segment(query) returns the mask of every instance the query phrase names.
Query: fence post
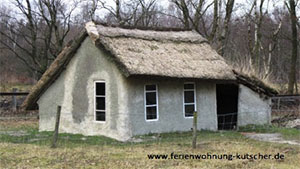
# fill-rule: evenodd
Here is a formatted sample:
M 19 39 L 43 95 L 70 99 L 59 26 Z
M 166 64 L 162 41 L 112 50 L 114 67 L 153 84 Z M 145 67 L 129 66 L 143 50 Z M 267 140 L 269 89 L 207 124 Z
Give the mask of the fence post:
M 13 95 L 12 98 L 12 110 L 15 111 L 17 110 L 17 100 L 15 95 Z M 13 88 L 12 91 L 14 93 L 18 92 L 17 91 L 17 88 Z
M 277 111 L 281 110 L 280 109 L 280 98 L 278 98 L 277 103 Z
M 192 146 L 194 150 L 196 148 L 197 134 L 197 113 L 196 110 L 193 114 L 193 133 Z
M 52 143 L 51 148 L 56 148 L 56 145 L 58 137 L 59 125 L 61 110 L 61 106 L 57 106 L 57 112 L 56 117 L 55 128 L 53 136 L 53 140 Z

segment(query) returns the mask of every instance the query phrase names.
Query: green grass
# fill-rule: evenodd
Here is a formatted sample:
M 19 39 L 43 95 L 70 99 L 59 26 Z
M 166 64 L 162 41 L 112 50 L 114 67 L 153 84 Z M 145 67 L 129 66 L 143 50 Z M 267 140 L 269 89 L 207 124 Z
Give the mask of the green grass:
M 98 136 L 85 136 L 78 134 L 59 134 L 59 146 L 62 147 L 70 147 L 94 145 L 104 144 L 109 145 L 120 144 L 123 142 L 119 142 L 115 140 L 106 137 Z M 27 130 L 28 134 L 19 136 L 14 136 L 7 134 L 2 134 L 0 137 L 0 142 L 4 142 L 21 144 L 25 144 L 46 145 L 50 145 L 52 140 L 53 132 L 39 132 L 36 130 Z
M 0 136 L 0 142 L 3 142 L 19 144 L 49 145 L 50 145 L 53 136 L 53 132 L 49 131 L 39 132 L 36 127 L 25 127 L 21 128 L 17 127 L 5 131 L 9 133 L 2 133 Z M 95 145 L 108 145 L 125 146 L 130 145 L 133 143 L 127 142 L 122 142 L 103 136 L 84 136 L 80 134 L 75 134 L 59 133 L 59 147 L 73 147 Z M 189 145 L 192 139 L 192 132 L 173 132 L 175 133 L 152 134 L 141 136 L 136 136 L 135 139 L 142 139 L 146 141 L 135 143 L 134 144 L 148 144 L 176 142 L 176 141 L 181 140 L 181 145 L 187 144 Z M 204 137 L 206 142 L 217 140 L 219 139 L 231 141 L 235 140 L 246 139 L 240 133 L 231 131 L 221 132 L 204 131 L 200 131 L 197 134 L 200 141 Z
M 43 131 L 45 132 L 39 132 L 38 130 L 37 123 L 29 125 L 30 123 L 31 122 L 23 124 L 15 125 L 8 124 L 4 125 L 0 125 L 0 142 L 4 142 L 18 144 L 23 144 L 46 145 L 50 145 L 53 135 L 54 132 L 49 131 L 49 132 Z M 63 133 L 59 134 L 59 146 L 64 147 L 73 147 L 85 145 L 113 144 L 121 144 L 123 143 L 110 138 L 101 136 L 84 136 L 80 134 L 70 134 Z
M 50 145 L 53 134 L 51 131 L 47 132 L 46 131 L 42 132 L 38 132 L 38 122 L 35 120 L 25 120 L 23 121 L 0 121 L 0 132 L 3 131 L 8 132 L 7 134 L 3 133 L 0 136 L 0 142 L 17 143 L 31 144 L 40 145 Z M 84 136 L 80 134 L 75 134 L 59 133 L 59 145 L 62 147 L 73 147 L 85 145 L 85 146 L 92 145 L 112 145 L 125 146 L 132 143 L 125 142 L 120 142 L 116 140 L 107 137 L 101 136 Z M 192 132 L 175 132 L 171 133 L 151 134 L 146 135 L 136 136 L 135 139 L 141 139 L 146 141 L 133 144 L 149 144 L 162 143 L 175 142 L 180 140 L 184 143 L 190 144 L 192 137 Z M 205 138 L 205 141 L 212 141 L 220 139 L 230 141 L 234 140 L 247 139 L 238 132 L 234 131 L 226 131 L 218 132 L 203 130 L 197 132 L 197 135 L 200 140 L 203 140 L 200 138 Z M 22 135 L 18 135 L 19 132 Z M 10 133 L 16 133 L 14 134 Z
M 139 143 L 127 142 L 121 142 L 102 136 L 85 136 L 78 134 L 59 134 L 58 142 L 58 146 L 55 150 L 50 148 L 53 132 L 38 132 L 38 124 L 36 121 L 10 122 L 0 122 L 0 168 L 119 168 L 219 168 L 229 169 L 234 168 L 281 168 L 285 169 L 298 168 L 298 163 L 300 159 L 300 150 L 299 146 L 292 145 L 263 142 L 248 139 L 238 132 L 234 131 L 224 131 L 220 132 L 204 131 L 197 132 L 197 149 L 191 149 L 192 136 L 192 132 L 181 132 L 157 134 L 152 134 L 140 136 L 134 138 L 146 140 Z M 171 154 L 172 152 L 180 154 L 204 154 L 208 153 L 221 154 L 232 153 L 247 154 L 245 153 L 254 154 L 260 153 L 267 154 L 275 154 L 279 153 L 284 154 L 286 158 L 283 160 L 247 160 L 235 159 L 231 161 L 227 160 L 149 160 L 146 154 Z M 284 133 L 294 134 L 294 129 L 289 133 L 290 128 L 285 131 L 268 126 L 243 127 L 243 131 L 269 132 L 281 131 Z M 11 133 L 19 133 L 24 133 L 24 135 L 11 135 Z M 9 135 L 3 132 L 11 132 Z

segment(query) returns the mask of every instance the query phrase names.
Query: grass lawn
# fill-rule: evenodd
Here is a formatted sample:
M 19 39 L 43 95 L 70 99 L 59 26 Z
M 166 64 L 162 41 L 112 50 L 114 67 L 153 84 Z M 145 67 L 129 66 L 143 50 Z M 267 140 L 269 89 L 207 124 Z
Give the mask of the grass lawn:
M 275 168 L 286 169 L 299 168 L 300 160 L 300 146 L 284 144 L 261 142 L 248 139 L 238 132 L 231 131 L 225 132 L 212 132 L 204 131 L 198 132 L 197 148 L 195 150 L 191 148 L 192 137 L 191 132 L 175 133 L 169 133 L 157 135 L 150 135 L 138 137 L 147 141 L 138 143 L 128 142 L 124 143 L 108 138 L 100 136 L 84 136 L 76 134 L 59 134 L 58 148 L 54 149 L 49 148 L 53 132 L 38 132 L 38 122 L 34 121 L 0 121 L 0 168 L 226 168 L 230 169 L 235 168 Z M 176 154 L 215 154 L 219 155 L 226 154 L 241 155 L 248 154 L 267 154 L 274 155 L 279 153 L 284 155 L 284 159 L 279 160 L 273 159 L 258 160 L 248 159 L 232 159 L 234 160 L 223 159 L 149 159 L 147 154 L 167 154 L 170 158 L 172 151 Z M 240 129 L 244 131 L 269 132 L 278 132 L 282 133 L 284 137 L 292 139 L 299 139 L 300 130 L 282 129 L 274 127 L 269 128 L 264 126 L 258 127 L 252 127 Z

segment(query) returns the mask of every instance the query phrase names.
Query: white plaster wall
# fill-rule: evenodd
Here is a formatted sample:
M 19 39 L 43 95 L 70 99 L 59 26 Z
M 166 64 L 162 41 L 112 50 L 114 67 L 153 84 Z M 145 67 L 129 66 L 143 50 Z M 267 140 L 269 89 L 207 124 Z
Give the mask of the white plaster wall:
M 131 79 L 129 87 L 129 98 L 131 98 L 129 103 L 130 113 L 130 121 L 132 128 L 133 135 L 141 135 L 151 133 L 171 132 L 178 131 L 190 131 L 192 127 L 193 122 L 193 118 L 185 118 L 183 112 L 183 88 L 184 82 L 189 82 L 191 81 L 179 80 L 150 80 L 146 78 L 142 79 Z M 198 118 L 198 129 L 218 130 L 217 129 L 216 96 L 215 84 L 207 82 L 200 81 L 196 83 L 196 95 Z M 156 121 L 145 121 L 144 100 L 144 84 L 157 84 L 158 90 L 158 97 L 159 119 Z
M 270 103 L 271 103 L 270 99 L 265 99 L 261 98 L 258 94 L 247 87 L 243 85 L 239 85 L 239 89 L 238 110 L 238 126 L 242 126 L 250 124 L 270 124 L 271 118 L 271 110 Z
M 38 103 L 39 107 L 39 130 L 42 131 L 52 131 L 54 130 L 55 122 L 55 117 L 57 109 L 57 105 L 62 105 L 64 96 L 64 81 L 57 81 L 51 85 L 47 90 L 39 99 L 37 103 Z M 65 78 L 65 76 L 66 72 L 62 72 L 60 76 L 61 79 Z M 54 98 L 56 99 L 51 99 Z
M 207 82 L 198 82 L 197 85 L 197 111 L 199 112 L 198 119 L 199 122 L 198 125 L 200 129 L 212 130 L 216 130 L 218 129 L 217 118 L 217 112 L 216 89 L 216 85 L 215 83 Z
M 88 37 L 83 43 L 68 65 L 66 69 L 59 77 L 41 97 L 38 102 L 40 115 L 40 131 L 48 131 L 54 129 L 55 114 L 57 104 L 62 106 L 60 126 L 60 132 L 73 133 L 78 133 L 86 135 L 102 135 L 114 138 L 120 140 L 128 140 L 131 136 L 130 128 L 128 123 L 127 96 L 125 88 L 126 83 L 124 81 L 126 80 L 115 65 L 109 60 L 101 50 L 97 49 L 90 39 Z M 99 80 L 102 80 L 106 82 L 106 122 L 96 122 L 94 119 L 94 82 Z

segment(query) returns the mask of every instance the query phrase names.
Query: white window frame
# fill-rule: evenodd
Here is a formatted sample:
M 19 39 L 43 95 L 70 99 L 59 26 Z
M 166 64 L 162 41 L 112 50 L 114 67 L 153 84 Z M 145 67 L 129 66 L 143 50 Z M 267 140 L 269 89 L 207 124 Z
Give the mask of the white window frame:
M 186 116 L 185 111 L 185 105 L 194 105 L 194 111 L 197 111 L 197 107 L 196 92 L 196 86 L 195 82 L 185 82 L 183 85 L 183 117 L 189 119 L 189 118 L 193 118 L 193 116 Z M 194 102 L 192 103 L 185 103 L 185 91 L 194 91 Z M 194 86 L 194 88 L 192 89 L 185 89 L 184 86 L 186 84 L 193 84 Z
M 97 80 L 99 81 L 94 81 L 94 122 L 99 123 L 105 123 L 107 119 L 106 116 L 107 109 L 106 102 L 106 88 L 107 88 L 106 86 L 106 82 L 102 80 Z M 104 97 L 105 99 L 105 110 L 97 110 L 96 105 L 96 97 Z M 104 83 L 105 85 L 105 95 L 96 95 L 96 84 L 98 83 Z M 105 113 L 105 121 L 100 121 L 96 120 L 96 111 L 100 111 Z
M 157 84 L 147 84 L 145 85 L 144 86 L 144 108 L 145 120 L 146 122 L 157 121 L 159 120 L 159 115 L 158 100 L 158 88 Z M 146 93 L 148 93 L 149 92 L 155 92 L 156 94 L 156 104 L 151 105 L 147 105 L 146 102 Z M 156 106 L 156 119 L 147 119 L 147 107 L 153 107 Z M 150 86 L 148 85 L 154 85 L 156 86 L 156 90 L 154 90 L 146 91 L 146 86 Z

